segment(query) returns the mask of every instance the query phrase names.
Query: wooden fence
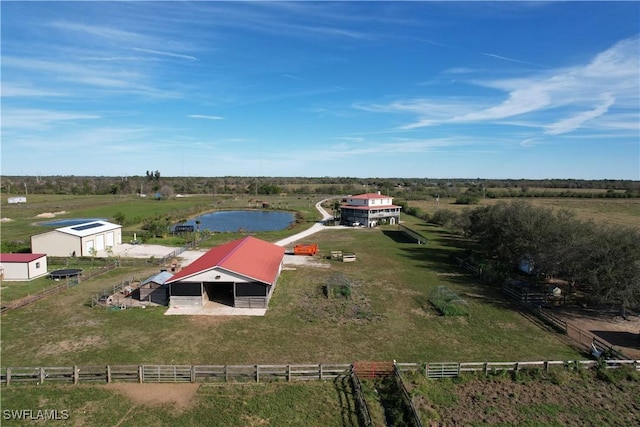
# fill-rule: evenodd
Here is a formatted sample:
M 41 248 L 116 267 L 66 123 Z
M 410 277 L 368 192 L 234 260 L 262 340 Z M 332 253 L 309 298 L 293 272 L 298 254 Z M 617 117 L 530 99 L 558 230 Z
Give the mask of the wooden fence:
M 351 364 L 299 364 L 295 365 L 118 365 L 96 366 L 48 367 L 5 367 L 0 374 L 0 383 L 6 385 L 17 383 L 32 383 L 59 382 L 76 384 L 90 382 L 110 383 L 115 382 L 155 383 L 200 382 L 255 382 L 281 380 L 286 381 L 315 380 L 323 380 L 332 379 L 349 374 L 351 370 Z
M 407 390 L 402 379 L 401 371 L 400 372 L 396 363 L 394 363 L 394 376 L 396 383 L 396 385 L 400 392 L 401 399 L 410 416 L 409 423 L 415 427 L 423 427 L 422 423 L 418 415 L 414 405 L 412 399 Z
M 362 385 L 355 369 L 351 369 L 350 378 L 352 385 L 355 402 L 355 406 L 362 425 L 366 427 L 372 427 L 374 426 L 367 403 L 362 389 Z
M 75 384 L 91 382 L 109 383 L 114 382 L 158 383 L 193 382 L 243 382 L 325 380 L 351 375 L 355 370 L 352 364 L 337 364 L 242 365 L 118 365 L 54 367 L 3 367 L 0 372 L 0 384 L 62 382 Z M 464 373 L 477 372 L 487 375 L 491 373 L 517 371 L 528 369 L 538 369 L 547 372 L 552 369 L 577 367 L 592 368 L 603 362 L 606 369 L 614 369 L 627 365 L 640 372 L 640 360 L 611 360 L 601 362 L 593 360 L 569 361 L 476 362 L 401 363 L 395 364 L 398 373 L 405 372 L 420 372 L 429 378 L 435 379 L 458 376 Z
M 412 229 L 403 224 L 398 224 L 398 230 L 402 232 L 416 241 L 417 244 L 426 244 L 427 242 L 427 238 L 420 233 L 415 230 Z
M 480 373 L 486 375 L 492 374 L 498 372 L 517 372 L 522 370 L 531 369 L 541 370 L 547 373 L 552 369 L 567 369 L 579 366 L 588 369 L 596 367 L 600 363 L 604 363 L 605 369 L 616 369 L 622 366 L 629 366 L 637 371 L 640 371 L 640 360 L 627 360 L 609 359 L 601 362 L 594 360 L 558 361 L 531 361 L 509 362 L 441 362 L 421 364 L 413 363 L 398 363 L 397 368 L 400 372 L 411 371 L 424 373 L 427 378 L 434 379 L 457 377 L 466 373 Z
M 90 274 L 73 277 L 67 277 L 64 283 L 53 286 L 36 293 L 27 296 L 11 302 L 1 308 L 0 313 L 4 314 L 9 311 L 21 308 L 34 303 L 40 300 L 56 294 L 68 289 L 82 282 L 112 270 L 118 267 L 118 263 L 113 263 L 91 272 Z

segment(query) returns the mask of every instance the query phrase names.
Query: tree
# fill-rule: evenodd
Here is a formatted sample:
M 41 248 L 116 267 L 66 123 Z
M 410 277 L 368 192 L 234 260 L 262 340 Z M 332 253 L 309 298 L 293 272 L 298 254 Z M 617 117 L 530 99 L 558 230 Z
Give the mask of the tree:
M 158 191 L 161 197 L 161 198 L 166 199 L 170 197 L 174 194 L 174 191 L 172 187 L 168 185 L 163 185 Z
M 614 304 L 619 305 L 623 318 L 626 314 L 627 307 L 640 305 L 640 233 L 637 229 L 623 228 L 615 228 L 611 226 L 604 226 L 596 229 L 593 242 L 586 257 L 585 267 L 580 275 L 583 282 L 589 286 L 589 293 L 597 302 Z
M 125 225 L 125 222 L 126 218 L 125 214 L 120 211 L 118 211 L 118 212 L 114 214 L 114 222 L 120 225 Z

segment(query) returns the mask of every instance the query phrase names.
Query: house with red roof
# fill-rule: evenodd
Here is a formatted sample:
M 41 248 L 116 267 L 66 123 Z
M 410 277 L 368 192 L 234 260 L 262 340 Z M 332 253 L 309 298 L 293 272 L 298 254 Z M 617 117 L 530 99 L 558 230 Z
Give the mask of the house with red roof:
M 18 253 L 7 253 L 5 254 L 0 254 L 0 279 L 4 281 L 29 281 L 36 278 L 44 276 L 48 273 L 47 258 L 46 254 Z
M 169 307 L 194 306 L 205 306 L 211 301 L 233 307 L 266 309 L 272 295 L 282 268 L 285 248 L 253 237 L 249 236 L 213 248 L 167 280 L 164 284 L 169 286 Z
M 401 206 L 393 205 L 393 197 L 382 195 L 378 192 L 376 193 L 369 193 L 352 196 L 348 196 L 345 203 L 340 206 L 340 223 L 345 225 L 374 227 L 381 224 L 395 224 L 399 223 Z

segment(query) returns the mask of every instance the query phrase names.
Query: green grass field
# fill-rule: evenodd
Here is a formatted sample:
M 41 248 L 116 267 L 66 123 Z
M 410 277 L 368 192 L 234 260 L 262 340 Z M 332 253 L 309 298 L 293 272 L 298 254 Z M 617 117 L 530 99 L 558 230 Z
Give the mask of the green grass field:
M 320 216 L 315 207 L 316 200 L 305 196 L 255 196 L 251 195 L 233 196 L 222 196 L 200 195 L 189 197 L 158 200 L 133 196 L 81 196 L 59 195 L 30 195 L 26 204 L 12 204 L 2 203 L 2 219 L 1 228 L 3 242 L 22 242 L 22 246 L 29 247 L 30 236 L 48 231 L 54 228 L 39 225 L 39 223 L 55 220 L 78 218 L 104 218 L 112 222 L 117 213 L 123 213 L 126 224 L 123 228 L 123 235 L 130 235 L 134 231 L 140 231 L 145 218 L 153 218 L 158 215 L 171 217 L 175 223 L 179 221 L 217 210 L 254 208 L 262 206 L 257 200 L 269 203 L 270 209 L 290 210 L 300 212 L 305 221 L 287 230 L 261 233 L 262 238 L 277 240 L 307 226 L 307 222 L 318 220 Z M 162 243 L 173 246 L 180 246 L 182 241 L 178 239 L 153 239 L 148 243 Z M 220 238 L 212 238 L 208 244 L 215 244 Z M 54 218 L 42 217 L 43 214 L 55 214 Z
M 640 199 L 607 199 L 575 198 L 510 198 L 480 199 L 478 203 L 473 205 L 456 204 L 454 198 L 441 198 L 437 204 L 436 199 L 424 200 L 412 200 L 408 202 L 410 207 L 416 207 L 431 215 L 438 209 L 447 209 L 459 212 L 468 209 L 495 204 L 500 202 L 525 201 L 535 206 L 540 206 L 555 209 L 564 209 L 574 212 L 577 218 L 587 221 L 606 222 L 614 225 L 631 226 L 636 227 L 640 226 Z
M 2 366 L 71 365 L 147 363 L 167 364 L 346 363 L 357 360 L 440 361 L 475 361 L 549 359 L 571 359 L 578 356 L 558 338 L 534 325 L 509 306 L 497 289 L 481 285 L 449 263 L 450 254 L 463 249 L 465 242 L 439 229 L 423 225 L 421 231 L 431 238 L 428 245 L 418 245 L 408 241 L 394 227 L 379 229 L 336 229 L 324 231 L 309 240 L 319 243 L 323 255 L 338 249 L 356 253 L 357 261 L 353 263 L 331 263 L 329 268 L 305 267 L 283 271 L 266 316 L 232 318 L 164 316 L 165 308 L 132 309 L 117 312 L 86 306 L 92 295 L 134 274 L 144 276 L 153 272 L 152 268 L 146 271 L 116 270 L 30 306 L 5 314 L 2 319 Z M 446 286 L 468 301 L 470 314 L 464 317 L 441 317 L 428 301 L 430 290 L 439 285 Z M 326 299 L 320 289 L 334 273 L 343 273 L 353 285 L 351 299 Z
M 150 402 L 142 396 L 139 400 L 109 385 L 16 387 L 2 388 L 3 426 L 25 425 L 25 420 L 7 420 L 5 410 L 31 409 L 35 415 L 38 409 L 58 410 L 61 417 L 65 409 L 68 421 L 48 421 L 53 424 L 81 426 L 130 426 L 135 427 L 164 425 L 169 426 L 304 426 L 315 427 L 351 425 L 358 426 L 350 387 L 340 380 L 292 383 L 228 384 L 223 386 L 212 384 L 198 385 L 194 395 L 186 398 L 177 395 L 177 402 Z M 166 385 L 166 392 L 192 392 L 190 385 Z M 146 385 L 127 384 L 128 389 L 138 388 L 137 393 L 145 393 Z
M 498 288 L 479 283 L 451 263 L 451 255 L 465 250 L 471 244 L 455 235 L 411 217 L 404 217 L 408 224 L 429 239 L 426 245 L 416 245 L 392 226 L 375 229 L 329 229 L 306 239 L 303 243 L 319 243 L 322 259 L 333 250 L 352 252 L 358 257 L 354 264 L 325 260 L 329 268 L 301 266 L 283 271 L 265 317 L 218 317 L 164 316 L 165 308 L 130 309 L 116 312 L 88 306 L 92 295 L 131 277 L 146 278 L 158 270 L 153 266 L 122 268 L 90 280 L 50 298 L 1 316 L 2 366 L 53 366 L 127 364 L 230 364 L 345 363 L 361 360 L 396 360 L 400 362 L 552 360 L 572 360 L 583 357 L 554 334 L 529 321 L 507 302 Z M 54 386 L 2 387 L 2 408 L 36 408 L 42 401 L 58 409 L 67 407 L 77 412 L 74 425 L 103 425 L 102 420 L 114 425 L 156 425 L 168 422 L 175 425 L 345 425 L 343 403 L 334 383 L 304 383 L 199 388 L 193 407 L 173 412 L 171 405 L 161 408 L 131 402 L 106 386 Z M 469 316 L 441 316 L 428 300 L 432 290 L 444 285 L 469 303 Z M 89 198 L 93 208 L 79 202 L 77 209 L 59 208 L 71 212 L 67 217 L 104 216 L 107 210 L 117 211 L 118 207 Z M 322 288 L 339 274 L 351 284 L 351 298 L 326 298 Z M 46 199 L 42 208 L 32 209 L 9 234 L 13 240 L 29 234 L 28 218 L 41 211 L 57 211 L 56 201 Z M 289 207 L 302 208 L 310 222 L 314 217 L 313 200 L 295 198 Z M 637 215 L 638 206 L 627 200 L 603 200 L 608 203 L 626 202 L 621 218 Z M 296 229 L 258 236 L 272 241 L 294 233 Z M 233 233 L 217 235 L 213 243 L 239 237 Z M 13 210 L 13 215 L 3 211 L 3 217 L 21 218 Z M 202 418 L 203 411 L 220 418 Z M 616 211 L 613 204 L 602 211 Z M 131 199 L 123 204 L 144 203 Z M 164 202 L 151 201 L 154 208 Z M 358 425 L 352 418 L 347 425 Z

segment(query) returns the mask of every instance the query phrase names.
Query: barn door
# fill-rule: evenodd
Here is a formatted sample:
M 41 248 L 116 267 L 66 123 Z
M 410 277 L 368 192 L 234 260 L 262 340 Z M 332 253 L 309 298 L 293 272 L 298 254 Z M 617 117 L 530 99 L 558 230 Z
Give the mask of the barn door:
M 96 238 L 96 250 L 100 251 L 105 249 L 104 240 L 104 235 L 97 235 Z

